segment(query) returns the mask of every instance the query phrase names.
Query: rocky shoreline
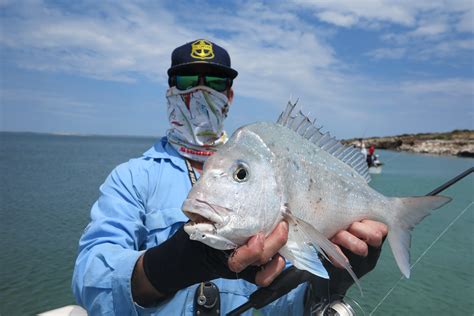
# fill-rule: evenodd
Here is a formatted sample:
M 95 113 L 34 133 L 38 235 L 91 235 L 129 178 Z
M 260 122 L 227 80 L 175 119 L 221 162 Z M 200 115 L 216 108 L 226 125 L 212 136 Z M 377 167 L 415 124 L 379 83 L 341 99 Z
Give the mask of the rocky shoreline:
M 464 157 L 474 157 L 474 130 L 455 130 L 451 132 L 441 133 L 406 134 L 395 136 L 362 138 L 366 147 L 373 145 L 378 149 L 385 149 L 390 150 L 441 155 L 450 155 Z M 355 139 L 349 139 L 342 142 L 355 145 L 360 148 L 360 138 Z

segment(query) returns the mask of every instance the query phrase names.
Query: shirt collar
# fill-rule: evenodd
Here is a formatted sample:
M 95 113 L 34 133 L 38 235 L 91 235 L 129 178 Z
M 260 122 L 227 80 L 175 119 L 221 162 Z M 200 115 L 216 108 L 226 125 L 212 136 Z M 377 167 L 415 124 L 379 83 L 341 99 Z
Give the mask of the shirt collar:
M 184 159 L 169 143 L 166 137 L 162 137 L 159 141 L 155 143 L 153 147 L 152 147 L 142 155 L 148 158 L 159 159 L 168 159 L 177 167 L 183 171 L 187 170 L 186 165 Z

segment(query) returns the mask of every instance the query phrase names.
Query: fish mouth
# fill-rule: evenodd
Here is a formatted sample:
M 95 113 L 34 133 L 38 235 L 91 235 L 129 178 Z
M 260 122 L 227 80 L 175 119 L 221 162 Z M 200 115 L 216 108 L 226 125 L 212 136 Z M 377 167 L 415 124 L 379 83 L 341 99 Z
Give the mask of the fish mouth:
M 203 200 L 197 199 L 186 199 L 183 204 L 182 209 L 183 213 L 192 221 L 188 223 L 187 222 L 186 226 L 198 226 L 199 230 L 204 231 L 212 232 L 216 232 L 218 228 L 225 226 L 229 220 L 225 213 L 230 211 L 228 208 L 214 204 L 209 203 Z

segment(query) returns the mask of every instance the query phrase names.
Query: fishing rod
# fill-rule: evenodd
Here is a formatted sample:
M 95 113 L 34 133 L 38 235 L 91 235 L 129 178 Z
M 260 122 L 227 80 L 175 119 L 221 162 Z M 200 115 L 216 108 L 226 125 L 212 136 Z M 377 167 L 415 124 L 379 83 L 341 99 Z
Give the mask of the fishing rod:
M 474 172 L 474 167 L 471 167 L 463 172 L 457 176 L 448 181 L 432 191 L 429 193 L 425 195 L 427 196 L 433 196 L 438 194 L 457 182 L 471 173 Z
M 305 270 L 300 270 L 293 266 L 291 266 L 282 272 L 269 286 L 260 288 L 250 295 L 249 300 L 245 303 L 228 313 L 227 316 L 236 316 L 241 314 L 252 308 L 259 309 L 271 303 L 289 292 L 302 283 L 318 280 L 326 280 L 313 275 Z M 462 179 L 474 171 L 474 167 L 471 167 L 433 190 L 425 195 L 428 196 L 432 196 L 437 195 Z M 346 305 L 338 308 L 341 310 L 347 310 L 349 316 L 351 310 L 350 306 Z M 337 309 L 333 307 L 333 313 L 330 315 L 339 315 Z M 325 308 L 323 312 L 327 311 Z

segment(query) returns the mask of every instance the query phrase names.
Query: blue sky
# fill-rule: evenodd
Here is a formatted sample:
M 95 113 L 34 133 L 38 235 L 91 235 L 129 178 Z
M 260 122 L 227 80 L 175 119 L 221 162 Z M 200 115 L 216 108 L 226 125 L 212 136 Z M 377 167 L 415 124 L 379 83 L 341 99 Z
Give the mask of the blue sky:
M 290 98 L 299 100 L 299 106 L 328 131 L 340 138 L 394 135 L 403 133 L 449 131 L 455 129 L 474 129 L 474 5 L 472 0 L 418 1 L 349 0 L 328 1 L 125 1 L 19 1 L 0 0 L 0 41 L 1 61 L 0 130 L 57 133 L 162 136 L 168 127 L 165 95 L 171 51 L 177 46 L 199 38 L 207 38 L 226 48 L 231 55 L 233 68 L 239 71 L 234 87 L 236 96 L 226 125 L 229 133 L 242 125 L 257 121 L 275 121 Z

